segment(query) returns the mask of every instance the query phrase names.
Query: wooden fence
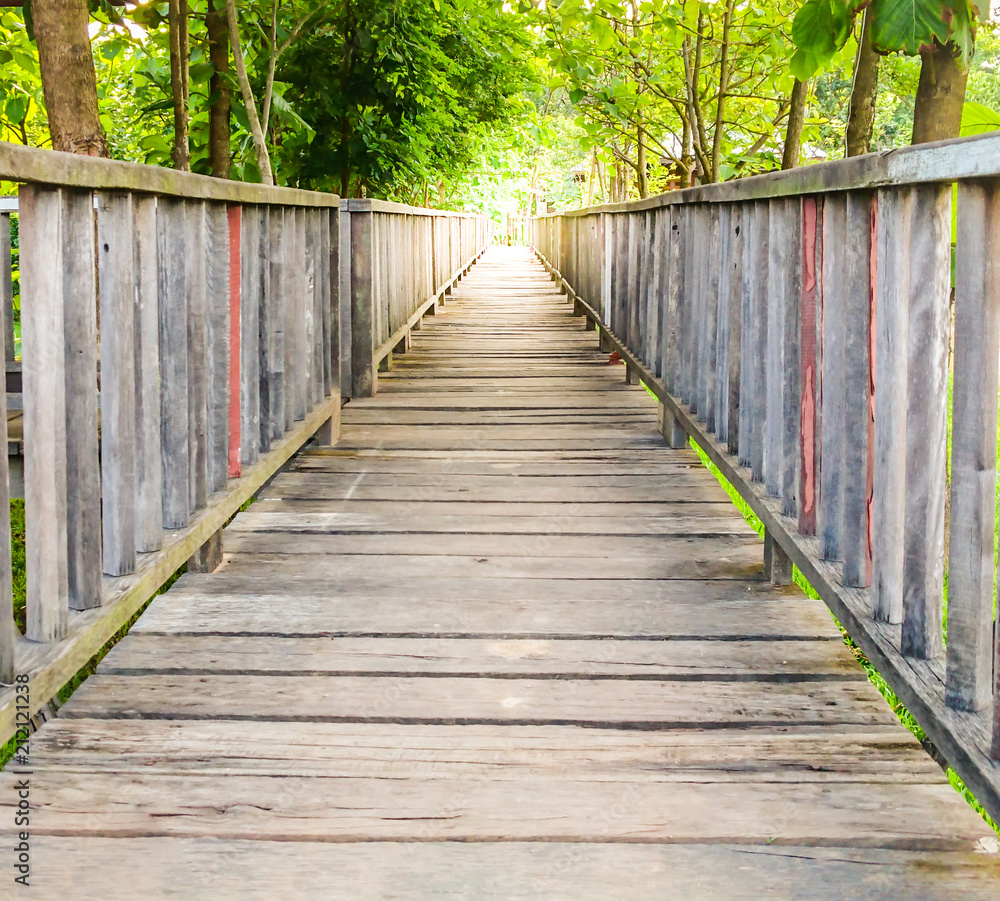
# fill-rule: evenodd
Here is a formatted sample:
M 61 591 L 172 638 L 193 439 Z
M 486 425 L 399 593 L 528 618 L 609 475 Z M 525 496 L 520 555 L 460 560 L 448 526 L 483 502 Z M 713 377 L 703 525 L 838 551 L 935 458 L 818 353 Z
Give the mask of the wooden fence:
M 642 380 L 660 398 L 663 434 L 674 447 L 695 439 L 765 525 L 765 569 L 774 582 L 789 582 L 795 563 L 993 818 L 1000 820 L 1000 692 L 995 631 L 998 365 L 1000 334 L 1000 136 L 988 136 L 900 150 L 672 193 L 643 201 L 538 217 L 533 223 L 533 245 L 584 316 L 599 327 L 605 348 L 620 350 L 630 381 Z M 951 438 L 948 442 L 950 389 L 953 394 Z
M 343 310 L 343 333 L 351 335 L 350 356 L 344 360 L 343 381 L 352 397 L 373 396 L 377 390 L 379 366 L 391 367 L 393 352 L 402 353 L 409 347 L 410 333 L 425 314 L 434 314 L 452 288 L 486 248 L 490 240 L 490 221 L 482 216 L 424 209 L 377 200 L 351 199 L 341 207 L 342 250 L 352 263 L 341 275 L 342 292 L 352 300 Z

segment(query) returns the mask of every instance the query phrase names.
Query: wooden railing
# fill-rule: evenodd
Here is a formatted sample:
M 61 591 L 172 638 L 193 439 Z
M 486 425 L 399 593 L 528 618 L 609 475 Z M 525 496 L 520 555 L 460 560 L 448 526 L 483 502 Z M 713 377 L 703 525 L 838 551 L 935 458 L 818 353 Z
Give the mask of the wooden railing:
M 794 562 L 921 725 L 930 739 L 995 819 L 1000 820 L 1000 690 L 994 611 L 998 381 L 1000 328 L 1000 136 L 988 136 L 911 148 L 682 191 L 638 202 L 539 217 L 533 221 L 533 245 L 584 315 L 598 326 L 606 349 L 617 348 L 627 363 L 627 379 L 644 381 L 661 401 L 662 431 L 673 447 L 695 439 L 765 525 L 765 569 L 774 582 L 790 582 Z M 953 190 L 957 190 L 957 235 L 952 256 Z M 950 382 L 953 395 L 951 445 L 948 440 Z M 946 609 L 947 644 L 941 639 Z
M 0 741 L 5 740 L 60 689 L 181 565 L 210 571 L 221 558 L 221 526 L 312 436 L 330 444 L 339 431 L 339 198 L 333 195 L 242 184 L 165 170 L 0 144 L 0 178 L 20 183 L 18 203 L 24 403 L 26 558 L 26 633 L 22 638 L 12 618 L 7 457 L 0 466 L 0 682 L 20 680 L 17 706 L 14 688 L 0 689 Z
M 345 201 L 341 211 L 342 252 L 351 259 L 351 266 L 342 273 L 341 289 L 350 302 L 344 309 L 344 332 L 352 335 L 349 358 L 344 359 L 343 381 L 352 397 L 373 396 L 377 390 L 379 366 L 391 367 L 393 352 L 402 353 L 409 347 L 410 333 L 425 314 L 434 314 L 452 288 L 485 249 L 490 240 L 490 221 L 482 216 L 424 209 L 383 201 L 362 199 Z

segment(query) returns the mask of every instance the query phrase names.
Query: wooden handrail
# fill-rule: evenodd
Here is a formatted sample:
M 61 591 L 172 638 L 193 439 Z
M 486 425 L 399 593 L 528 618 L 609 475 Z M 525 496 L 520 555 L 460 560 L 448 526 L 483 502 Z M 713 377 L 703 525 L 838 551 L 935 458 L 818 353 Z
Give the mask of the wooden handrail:
M 343 367 L 344 394 L 354 397 L 372 396 L 377 392 L 379 365 L 391 366 L 393 353 L 407 350 L 410 333 L 425 313 L 434 314 L 452 288 L 490 243 L 491 225 L 486 216 L 416 208 L 405 205 L 367 199 L 351 200 L 341 207 L 341 225 L 345 251 L 351 258 L 350 270 L 343 273 L 342 289 L 351 301 L 344 311 L 351 317 L 346 325 L 353 339 Z
M 537 217 L 532 224 L 534 248 L 583 313 L 601 329 L 605 347 L 619 349 L 631 380 L 643 380 L 661 400 L 663 433 L 676 446 L 693 437 L 765 524 L 768 572 L 782 582 L 796 564 L 993 818 L 1000 820 L 1000 669 L 994 620 L 998 367 L 1000 349 L 1000 195 L 1000 135 L 914 148 L 669 194 L 646 201 Z M 950 491 L 947 646 L 942 641 L 945 551 L 945 500 Z M 954 355 L 950 485 L 948 460 L 949 346 Z M 958 228 L 952 265 L 952 182 L 958 180 Z M 954 277 L 954 325 L 949 318 Z
M 601 213 L 643 212 L 684 204 L 719 203 L 759 200 L 843 191 L 871 190 L 893 186 L 948 183 L 961 180 L 990 179 L 1000 176 L 1000 133 L 994 132 L 960 139 L 911 146 L 718 183 L 677 190 L 643 199 L 542 215 L 535 218 L 579 217 Z

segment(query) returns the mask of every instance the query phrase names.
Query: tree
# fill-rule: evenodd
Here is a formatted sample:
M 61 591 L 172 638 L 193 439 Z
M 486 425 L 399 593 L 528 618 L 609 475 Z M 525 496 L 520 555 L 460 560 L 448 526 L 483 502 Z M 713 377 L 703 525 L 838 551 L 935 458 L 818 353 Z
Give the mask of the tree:
M 227 14 L 224 0 L 208 0 L 205 21 L 209 44 L 209 56 L 213 69 L 209 84 L 209 158 L 212 175 L 222 178 L 229 178 L 231 164 L 231 122 L 232 90 L 229 82 L 230 62 L 230 43 Z
M 109 157 L 107 142 L 99 118 L 95 69 L 88 28 L 89 14 L 87 0 L 49 0 L 33 5 L 33 27 L 38 49 L 39 66 L 53 149 L 93 156 Z
M 879 56 L 872 45 L 870 29 L 871 18 L 866 9 L 864 14 L 861 30 L 861 35 L 854 64 L 849 116 L 845 133 L 846 156 L 850 157 L 864 154 L 870 152 L 875 118 L 875 108 L 878 89 Z
M 564 0 L 544 5 L 536 14 L 543 23 L 555 84 L 565 87 L 580 114 L 579 125 L 588 132 L 582 150 L 597 152 L 599 161 L 614 169 L 612 200 L 626 199 L 628 181 L 634 181 L 638 195 L 674 184 L 710 183 L 749 169 L 774 165 L 775 132 L 788 114 L 793 81 L 784 68 L 790 51 L 783 31 L 790 20 L 784 2 L 764 4 L 662 0 Z
M 970 0 L 872 0 L 865 11 L 866 27 L 873 51 L 884 54 L 900 52 L 921 58 L 920 80 L 915 100 L 912 144 L 958 136 L 968 70 L 974 47 L 977 6 Z M 798 48 L 791 61 L 792 72 L 800 79 L 808 78 L 824 67 L 849 39 L 853 18 L 866 7 L 864 0 L 806 0 L 793 21 L 792 38 Z
M 531 80 L 532 38 L 523 21 L 493 0 L 348 0 L 331 8 L 325 20 L 304 33 L 280 70 L 280 81 L 288 86 L 285 95 L 312 130 L 313 137 L 300 131 L 283 136 L 278 152 L 289 177 L 298 184 L 337 190 L 344 196 L 356 196 L 363 191 L 373 196 L 428 195 L 433 187 L 439 204 L 446 202 L 451 176 L 478 160 L 493 131 L 507 127 L 528 112 L 519 95 Z

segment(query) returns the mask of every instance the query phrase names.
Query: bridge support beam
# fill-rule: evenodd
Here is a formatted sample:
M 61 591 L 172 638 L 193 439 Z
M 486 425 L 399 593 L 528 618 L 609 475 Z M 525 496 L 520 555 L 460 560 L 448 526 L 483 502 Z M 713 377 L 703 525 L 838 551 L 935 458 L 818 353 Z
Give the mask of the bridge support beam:
M 769 531 L 765 530 L 764 543 L 764 575 L 774 585 L 787 585 L 792 583 L 792 563 L 791 559 L 774 539 Z
M 672 413 L 666 408 L 664 404 L 660 403 L 658 409 L 658 430 L 667 442 L 668 446 L 674 449 L 678 449 L 688 446 L 688 436 Z
M 202 545 L 188 561 L 188 571 L 198 573 L 210 573 L 216 570 L 221 565 L 223 557 L 223 530 L 219 529 Z

